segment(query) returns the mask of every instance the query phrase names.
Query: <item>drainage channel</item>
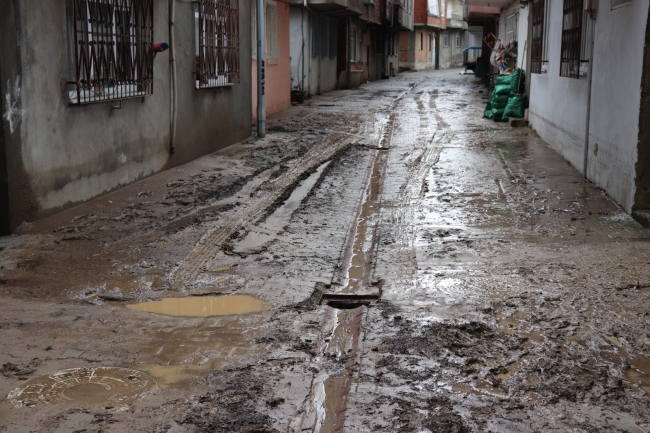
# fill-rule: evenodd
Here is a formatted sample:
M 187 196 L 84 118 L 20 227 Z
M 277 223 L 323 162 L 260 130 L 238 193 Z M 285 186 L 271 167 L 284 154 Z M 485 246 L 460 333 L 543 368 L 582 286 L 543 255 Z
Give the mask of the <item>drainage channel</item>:
M 376 251 L 377 229 L 380 214 L 383 186 L 388 160 L 388 149 L 395 116 L 389 116 L 383 126 L 383 133 L 369 163 L 350 229 L 347 237 L 338 272 L 327 291 L 323 293 L 320 303 L 328 306 L 326 323 L 323 329 L 323 339 L 318 343 L 317 352 L 322 354 L 322 363 L 328 365 L 314 379 L 310 395 L 303 408 L 297 431 L 309 430 L 320 433 L 337 432 L 343 430 L 348 398 L 360 356 L 359 343 L 362 338 L 362 323 L 370 306 L 381 297 L 381 283 L 372 284 L 372 270 Z

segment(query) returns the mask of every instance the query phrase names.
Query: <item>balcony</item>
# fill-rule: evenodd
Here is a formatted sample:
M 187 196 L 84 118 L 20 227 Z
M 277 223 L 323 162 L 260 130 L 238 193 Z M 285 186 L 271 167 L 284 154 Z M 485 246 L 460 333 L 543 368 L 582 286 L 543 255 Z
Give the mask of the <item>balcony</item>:
M 364 10 L 364 0 L 307 0 L 307 5 L 314 11 L 326 15 L 334 17 L 340 17 L 352 15 L 361 15 Z M 290 4 L 302 5 L 304 4 L 304 0 L 290 0 Z

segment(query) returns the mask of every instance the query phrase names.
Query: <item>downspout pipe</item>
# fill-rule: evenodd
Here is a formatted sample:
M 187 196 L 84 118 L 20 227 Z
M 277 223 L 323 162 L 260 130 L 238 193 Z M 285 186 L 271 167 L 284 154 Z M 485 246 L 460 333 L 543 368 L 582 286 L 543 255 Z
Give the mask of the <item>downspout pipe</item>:
M 174 26 L 175 20 L 175 0 L 169 0 L 169 37 L 170 75 L 170 141 L 169 148 L 170 156 L 175 153 L 175 141 L 177 125 L 177 69 L 175 55 L 175 30 Z
M 258 138 L 264 138 L 266 131 L 266 113 L 265 90 L 265 57 L 264 49 L 265 45 L 264 22 L 264 6 L 265 0 L 257 0 L 257 82 L 257 100 L 258 104 L 257 127 Z
M 351 37 L 351 16 L 348 16 L 347 29 L 347 69 L 346 74 L 347 88 L 350 89 L 351 85 L 351 47 L 350 43 Z
M 588 82 L 586 116 L 585 139 L 584 145 L 583 168 L 583 175 L 585 179 L 588 179 L 587 175 L 590 129 L 591 106 L 592 102 L 593 71 L 594 57 L 595 33 L 595 19 L 594 10 L 586 11 L 590 16 L 592 25 L 591 32 L 591 37 L 589 51 Z

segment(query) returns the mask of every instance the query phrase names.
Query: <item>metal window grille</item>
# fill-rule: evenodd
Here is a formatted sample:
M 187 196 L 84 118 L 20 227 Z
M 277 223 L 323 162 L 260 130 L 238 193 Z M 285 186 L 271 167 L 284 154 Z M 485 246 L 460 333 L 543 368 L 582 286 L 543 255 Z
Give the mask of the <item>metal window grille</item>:
M 461 36 L 460 32 L 457 32 L 456 35 L 456 46 L 457 48 L 461 47 Z
M 320 53 L 321 57 L 326 57 L 328 54 L 328 19 L 325 17 L 321 17 L 320 22 L 320 42 L 321 46 Z
M 582 35 L 583 25 L 583 0 L 564 0 L 561 51 L 560 76 L 574 78 L 579 78 L 583 40 Z
M 449 34 L 448 32 L 444 32 L 443 37 L 443 46 L 445 47 L 449 47 Z
M 548 16 L 547 9 L 549 1 L 545 0 L 533 0 L 532 9 L 532 28 L 531 51 L 531 73 L 542 73 L 542 65 L 548 62 L 547 55 L 547 22 L 546 17 Z
M 319 18 L 317 15 L 313 15 L 311 21 L 311 44 L 312 48 L 311 51 L 312 57 L 318 57 L 320 54 L 320 41 L 318 36 L 319 24 Z
M 236 85 L 240 83 L 240 49 L 239 26 L 239 9 L 238 0 L 196 0 L 198 33 L 196 67 L 196 89 Z
M 70 104 L 83 104 L 142 97 L 153 94 L 153 0 L 73 0 L 70 19 L 70 24 L 74 46 L 71 53 L 74 57 L 72 63 L 72 80 L 68 82 L 68 99 Z
M 266 57 L 276 62 L 279 57 L 279 42 L 278 44 L 279 33 L 278 29 L 279 25 L 279 16 L 278 9 L 275 5 L 267 4 L 266 7 L 265 32 L 266 38 L 265 37 L 266 47 Z
M 333 19 L 330 19 L 329 26 L 329 58 L 333 58 L 337 56 L 337 21 Z

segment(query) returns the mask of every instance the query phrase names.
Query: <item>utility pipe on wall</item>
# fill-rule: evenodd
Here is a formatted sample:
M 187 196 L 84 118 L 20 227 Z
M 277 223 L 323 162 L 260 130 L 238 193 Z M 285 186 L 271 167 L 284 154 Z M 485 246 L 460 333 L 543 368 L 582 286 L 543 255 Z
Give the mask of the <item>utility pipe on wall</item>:
M 592 78 L 593 72 L 594 56 L 595 34 L 595 10 L 586 10 L 590 17 L 592 26 L 591 31 L 591 37 L 589 51 L 588 80 L 586 120 L 584 152 L 583 167 L 583 175 L 585 179 L 587 179 L 588 157 L 589 148 L 590 126 L 591 105 L 592 99 L 592 84 L 593 80 Z M 590 7 L 591 2 L 588 2 Z
M 170 144 L 169 151 L 172 156 L 175 152 L 175 140 L 177 120 L 177 75 L 175 53 L 175 31 L 174 27 L 175 15 L 175 0 L 169 0 L 169 39 L 170 73 L 171 77 L 170 82 Z
M 257 87 L 257 100 L 258 104 L 257 123 L 257 129 L 258 137 L 265 138 L 266 124 L 265 84 L 265 71 L 264 40 L 265 36 L 264 31 L 264 8 L 265 0 L 257 0 L 257 76 L 258 80 Z

